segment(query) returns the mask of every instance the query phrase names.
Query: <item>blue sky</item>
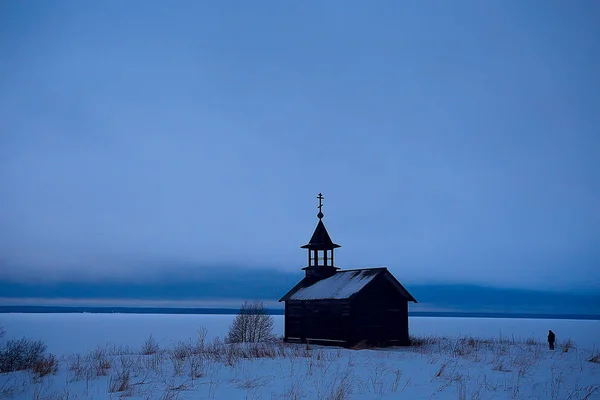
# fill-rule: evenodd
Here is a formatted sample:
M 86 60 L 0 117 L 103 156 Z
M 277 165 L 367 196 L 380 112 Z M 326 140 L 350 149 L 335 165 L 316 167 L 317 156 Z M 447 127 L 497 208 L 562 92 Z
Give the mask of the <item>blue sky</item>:
M 402 282 L 472 283 L 503 287 L 600 290 L 600 40 L 600 5 L 593 1 L 338 2 L 157 2 L 6 1 L 0 5 L 0 279 L 56 281 L 96 280 L 150 281 L 170 273 L 186 277 L 204 274 L 210 266 L 231 265 L 246 268 L 271 268 L 300 274 L 307 257 L 299 247 L 309 239 L 316 222 L 316 193 L 325 193 L 325 222 L 334 240 L 343 246 L 336 254 L 337 265 L 346 268 L 388 266 Z

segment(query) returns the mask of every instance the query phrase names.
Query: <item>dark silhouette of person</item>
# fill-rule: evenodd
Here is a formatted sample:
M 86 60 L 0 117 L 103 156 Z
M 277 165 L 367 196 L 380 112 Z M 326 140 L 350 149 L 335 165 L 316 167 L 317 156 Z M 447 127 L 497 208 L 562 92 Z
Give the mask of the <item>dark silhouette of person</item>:
M 551 330 L 549 330 L 548 337 L 549 348 L 550 350 L 554 350 L 555 336 L 554 332 Z

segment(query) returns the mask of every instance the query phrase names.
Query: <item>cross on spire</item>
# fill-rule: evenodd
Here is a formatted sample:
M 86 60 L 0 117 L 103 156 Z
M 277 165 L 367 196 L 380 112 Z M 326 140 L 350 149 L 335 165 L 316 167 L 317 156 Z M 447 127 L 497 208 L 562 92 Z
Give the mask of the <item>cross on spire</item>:
M 321 194 L 323 193 L 319 193 L 317 197 L 319 200 L 319 207 L 318 205 L 319 211 L 318 215 L 317 215 L 319 219 L 322 219 L 324 215 L 322 212 L 322 201 L 324 198 L 325 197 Z

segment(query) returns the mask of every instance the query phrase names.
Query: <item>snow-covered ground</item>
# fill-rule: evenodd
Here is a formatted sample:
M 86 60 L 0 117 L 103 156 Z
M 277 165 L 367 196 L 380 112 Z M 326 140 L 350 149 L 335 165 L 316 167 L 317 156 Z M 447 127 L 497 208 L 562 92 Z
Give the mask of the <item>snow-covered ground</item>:
M 410 318 L 411 335 L 436 337 L 419 346 L 410 348 L 351 350 L 311 346 L 275 344 L 255 347 L 224 345 L 211 339 L 224 336 L 233 316 L 209 315 L 56 314 L 1 314 L 0 322 L 6 329 L 5 339 L 26 337 L 45 340 L 48 350 L 59 355 L 59 367 L 56 373 L 38 379 L 28 372 L 0 374 L 0 398 L 29 399 L 112 399 L 124 397 L 146 399 L 397 399 L 600 399 L 600 364 L 588 360 L 600 350 L 600 321 L 449 318 Z M 144 355 L 139 351 L 150 333 L 158 342 L 160 349 L 156 354 Z M 548 329 L 555 331 L 560 342 L 555 351 L 549 351 L 544 340 Z M 206 342 L 199 342 L 197 331 L 201 326 L 207 329 Z M 282 334 L 283 317 L 275 317 L 277 333 Z M 564 346 L 568 337 L 575 342 L 575 347 Z M 108 342 L 119 346 L 104 346 Z
M 224 338 L 234 315 L 164 315 L 142 314 L 0 314 L 0 326 L 4 326 L 7 338 L 22 338 L 43 339 L 48 346 L 48 350 L 58 355 L 87 352 L 107 343 L 139 347 L 149 334 L 153 334 L 161 346 L 170 346 L 181 340 L 188 340 L 196 337 L 198 329 L 201 325 L 208 330 L 208 340 L 217 337 Z M 453 337 L 464 335 L 484 338 L 504 336 L 525 339 L 532 337 L 538 340 L 545 340 L 548 330 L 552 329 L 557 334 L 557 341 L 571 339 L 581 348 L 600 348 L 600 320 L 553 320 L 531 319 L 410 317 L 409 322 L 411 335 L 426 336 L 432 335 Z M 275 335 L 283 336 L 283 316 L 275 316 Z

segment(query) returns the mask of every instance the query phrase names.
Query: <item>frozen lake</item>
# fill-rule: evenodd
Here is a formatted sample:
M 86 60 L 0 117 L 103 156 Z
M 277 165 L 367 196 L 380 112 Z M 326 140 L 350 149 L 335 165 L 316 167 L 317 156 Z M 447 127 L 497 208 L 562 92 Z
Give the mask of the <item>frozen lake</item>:
M 162 346 L 169 346 L 179 341 L 186 341 L 196 338 L 199 327 L 205 327 L 208 332 L 208 341 L 218 336 L 222 339 L 226 336 L 229 325 L 235 316 L 231 315 L 178 315 L 156 314 L 31 314 L 10 313 L 0 315 L 0 324 L 6 331 L 5 339 L 25 337 L 44 340 L 48 346 L 48 350 L 58 355 L 86 352 L 106 343 L 129 346 L 133 348 L 139 348 L 151 333 Z M 556 320 L 534 319 L 482 318 L 423 317 L 410 317 L 410 334 L 421 336 L 431 335 L 440 336 L 452 336 L 465 335 L 485 338 L 502 336 L 507 337 L 526 338 L 533 337 L 544 342 L 549 328 L 556 333 L 558 342 L 571 338 L 579 348 L 600 348 L 600 320 Z M 283 316 L 275 316 L 275 333 L 280 336 L 283 334 Z

